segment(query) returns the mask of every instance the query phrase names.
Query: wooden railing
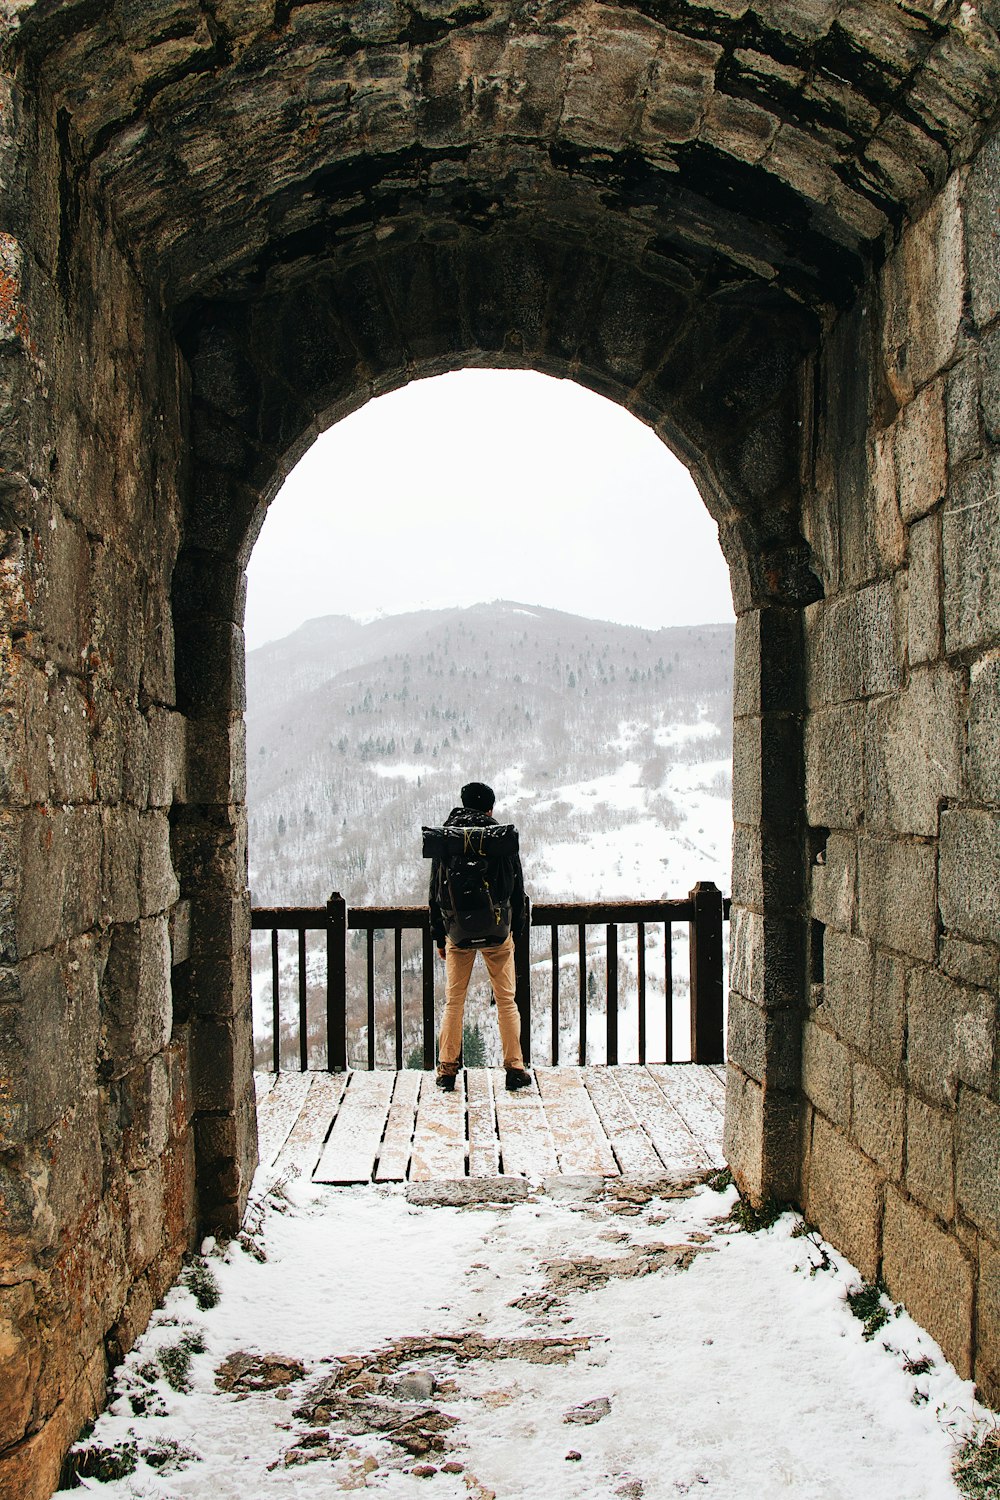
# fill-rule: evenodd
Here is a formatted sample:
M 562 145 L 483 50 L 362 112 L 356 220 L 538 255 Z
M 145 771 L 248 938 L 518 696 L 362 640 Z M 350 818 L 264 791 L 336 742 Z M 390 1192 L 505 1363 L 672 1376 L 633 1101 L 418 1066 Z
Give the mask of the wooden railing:
M 712 882 L 699 882 L 684 899 L 606 903 L 543 903 L 530 907 L 530 928 L 550 931 L 550 1062 L 560 1064 L 560 935 L 565 928 L 575 929 L 577 945 L 578 1039 L 575 1061 L 582 1066 L 588 1062 L 588 927 L 605 926 L 605 1060 L 612 1065 L 619 1060 L 618 929 L 630 925 L 637 929 L 637 1061 L 647 1061 L 646 931 L 650 926 L 663 925 L 665 1062 L 674 1061 L 672 927 L 686 922 L 689 932 L 690 1058 L 699 1063 L 721 1062 L 724 1057 L 723 1012 L 723 923 L 729 918 L 729 904 Z M 435 1064 L 434 948 L 427 907 L 348 907 L 341 894 L 333 893 L 324 907 L 260 907 L 252 910 L 252 929 L 270 932 L 271 974 L 272 1070 L 281 1070 L 281 992 L 279 934 L 297 934 L 297 1016 L 299 1068 L 309 1067 L 307 1012 L 306 933 L 325 934 L 326 1004 L 326 1068 L 338 1072 L 348 1066 L 348 933 L 365 933 L 366 1067 L 376 1067 L 376 936 L 393 934 L 395 1069 L 404 1067 L 403 1012 L 403 932 L 420 933 L 422 1067 L 432 1069 Z M 530 931 L 526 928 L 514 945 L 523 1056 L 532 1061 Z

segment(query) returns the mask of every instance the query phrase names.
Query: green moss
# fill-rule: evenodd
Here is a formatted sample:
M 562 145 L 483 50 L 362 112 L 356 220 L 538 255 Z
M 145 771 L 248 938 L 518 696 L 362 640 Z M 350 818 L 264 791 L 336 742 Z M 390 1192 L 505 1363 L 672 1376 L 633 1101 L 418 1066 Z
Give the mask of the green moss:
M 771 1227 L 785 1211 L 787 1206 L 771 1198 L 764 1199 L 760 1205 L 756 1206 L 746 1199 L 740 1198 L 731 1210 L 730 1219 L 742 1230 L 749 1233 L 758 1233 Z

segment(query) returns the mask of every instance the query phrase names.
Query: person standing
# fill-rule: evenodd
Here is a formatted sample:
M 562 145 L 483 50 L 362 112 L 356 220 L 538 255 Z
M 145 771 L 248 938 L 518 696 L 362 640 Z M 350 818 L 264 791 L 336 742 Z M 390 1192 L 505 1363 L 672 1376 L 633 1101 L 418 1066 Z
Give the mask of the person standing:
M 461 806 L 453 809 L 440 832 L 454 829 L 471 830 L 453 843 L 466 857 L 435 854 L 432 859 L 429 894 L 430 930 L 439 955 L 445 962 L 445 1005 L 439 1040 L 436 1085 L 453 1092 L 461 1055 L 465 999 L 477 951 L 481 952 L 488 971 L 496 1003 L 507 1089 L 513 1091 L 529 1086 L 533 1080 L 524 1065 L 520 1041 L 520 1018 L 516 1003 L 514 943 L 528 921 L 528 906 L 514 828 L 500 828 L 493 816 L 495 797 L 493 790 L 482 782 L 470 782 L 461 789 Z

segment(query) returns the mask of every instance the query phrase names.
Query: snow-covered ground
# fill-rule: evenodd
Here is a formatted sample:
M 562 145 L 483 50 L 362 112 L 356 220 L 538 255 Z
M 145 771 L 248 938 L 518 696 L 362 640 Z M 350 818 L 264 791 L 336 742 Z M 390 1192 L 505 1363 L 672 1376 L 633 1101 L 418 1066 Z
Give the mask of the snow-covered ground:
M 789 1214 L 758 1235 L 737 1231 L 726 1217 L 736 1195 L 700 1187 L 678 1198 L 593 1179 L 549 1179 L 510 1204 L 441 1205 L 399 1188 L 316 1189 L 299 1180 L 258 1187 L 247 1246 L 205 1247 L 221 1300 L 205 1312 L 185 1286 L 176 1287 L 117 1377 L 117 1393 L 88 1444 L 136 1454 L 135 1471 L 105 1484 L 82 1479 L 111 1500 L 247 1500 L 248 1496 L 313 1498 L 364 1487 L 391 1498 L 427 1492 L 438 1497 L 671 1500 L 683 1494 L 730 1500 L 787 1495 L 806 1500 L 945 1500 L 957 1495 L 949 1469 L 959 1440 L 989 1418 L 925 1333 L 890 1307 L 887 1323 L 869 1341 L 844 1300 L 858 1275 Z M 171 1350 L 193 1348 L 188 1375 Z

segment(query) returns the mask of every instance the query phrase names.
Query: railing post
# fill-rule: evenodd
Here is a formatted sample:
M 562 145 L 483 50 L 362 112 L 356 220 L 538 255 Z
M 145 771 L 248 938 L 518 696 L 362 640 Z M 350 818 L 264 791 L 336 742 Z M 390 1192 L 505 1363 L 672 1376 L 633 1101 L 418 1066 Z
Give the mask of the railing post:
M 436 1042 L 434 1008 L 434 964 L 435 954 L 433 937 L 428 923 L 422 930 L 422 1014 L 423 1036 L 423 1066 L 425 1071 L 432 1071 L 435 1067 L 435 1046 Z
M 689 894 L 694 910 L 690 926 L 690 989 L 692 1061 L 700 1064 L 717 1063 L 724 1061 L 723 1006 L 723 954 L 722 947 L 723 897 L 712 881 L 696 883 Z
M 520 1019 L 520 1036 L 522 1056 L 525 1064 L 531 1064 L 531 1007 L 530 984 L 530 950 L 531 918 L 529 902 L 525 923 L 520 933 L 515 938 L 515 968 L 516 988 L 515 997 Z
M 328 1070 L 332 1072 L 345 1071 L 347 1066 L 346 983 L 347 913 L 346 900 L 337 892 L 333 892 L 328 900 L 326 910 L 327 959 L 327 1045 Z

